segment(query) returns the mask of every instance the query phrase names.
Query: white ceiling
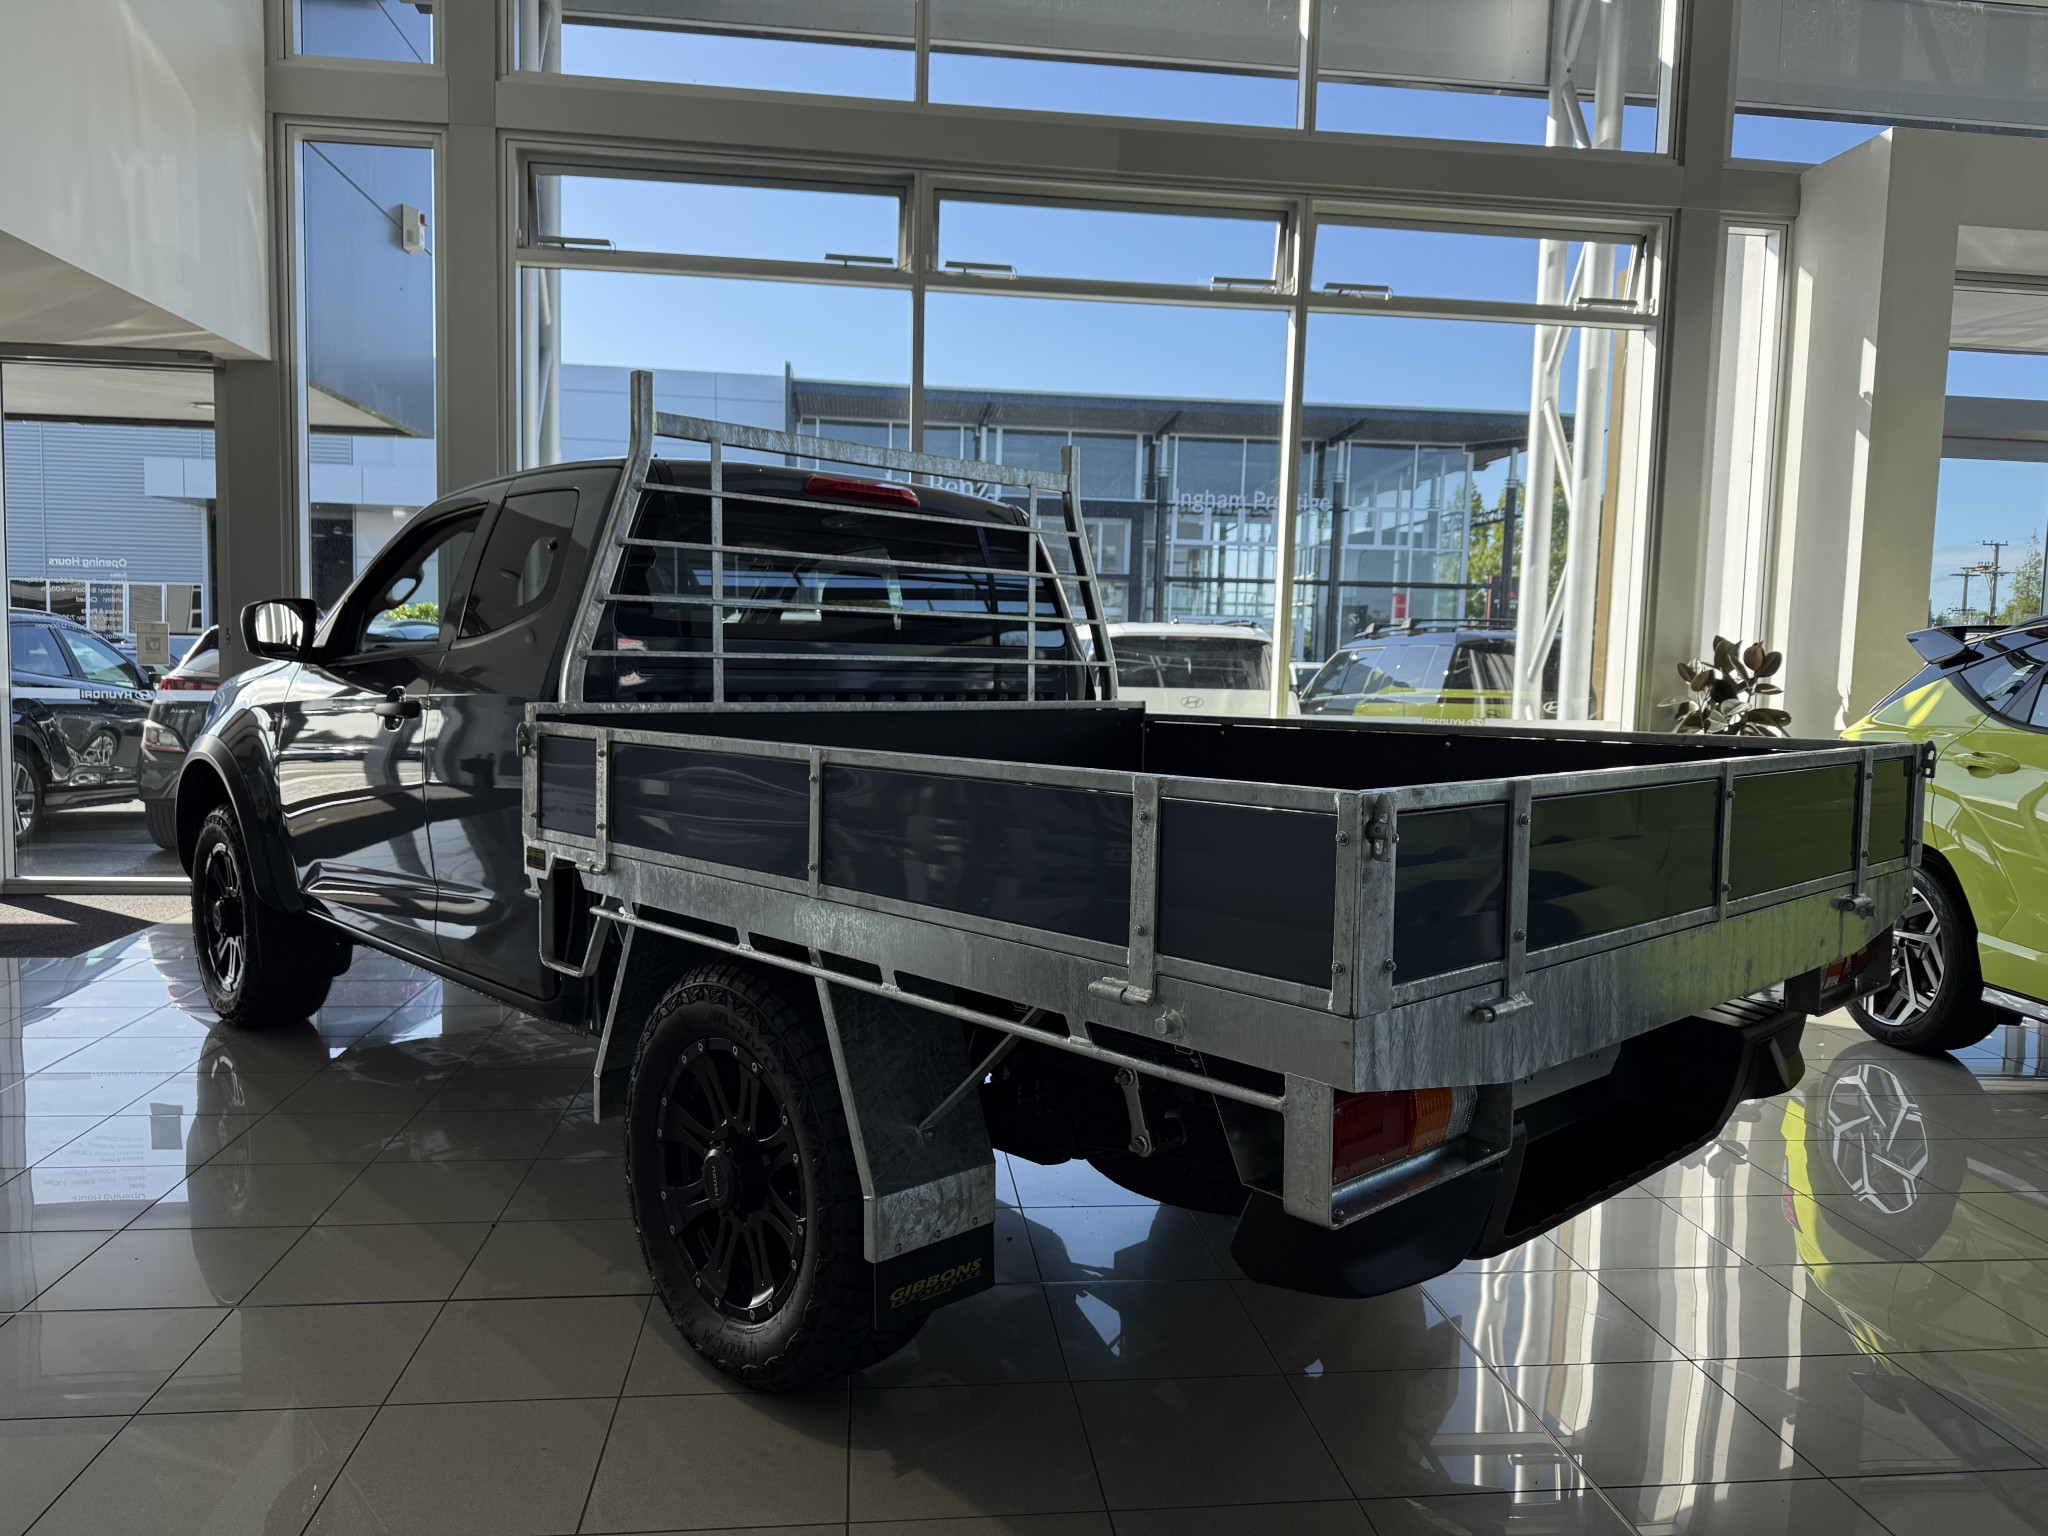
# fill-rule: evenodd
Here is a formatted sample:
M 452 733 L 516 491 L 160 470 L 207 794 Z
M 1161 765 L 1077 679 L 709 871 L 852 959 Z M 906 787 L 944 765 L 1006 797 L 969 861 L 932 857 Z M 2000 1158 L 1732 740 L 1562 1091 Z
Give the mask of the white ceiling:
M 211 372 L 200 369 L 119 367 L 77 364 L 9 363 L 0 368 L 0 403 L 8 416 L 81 421 L 112 421 L 169 425 L 210 425 L 213 420 L 213 382 Z M 389 424 L 317 389 L 312 392 L 311 425 L 318 429 L 389 435 Z

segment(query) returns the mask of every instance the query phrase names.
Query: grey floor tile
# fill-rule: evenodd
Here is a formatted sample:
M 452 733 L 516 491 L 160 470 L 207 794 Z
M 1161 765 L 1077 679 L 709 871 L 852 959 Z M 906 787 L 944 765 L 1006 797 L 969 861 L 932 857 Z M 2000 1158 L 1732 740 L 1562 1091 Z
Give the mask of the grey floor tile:
M 627 1398 L 620 1400 L 591 1493 L 583 1528 L 595 1532 L 679 1530 L 705 1526 L 786 1525 L 845 1521 L 848 1497 L 848 1397 L 841 1392 L 773 1398 L 752 1394 Z M 678 1446 L 690 1446 L 693 1454 L 677 1455 Z
M 996 1208 L 994 1228 L 995 1273 L 997 1284 L 1036 1283 L 1041 1280 L 1041 1272 L 1032 1248 L 1026 1217 L 1020 1210 L 1000 1205 Z
M 503 1220 L 566 1220 L 606 1216 L 628 1217 L 629 1212 L 623 1159 L 593 1158 L 585 1159 L 540 1159 L 532 1164 L 502 1215 Z
M 125 1226 L 178 1183 L 183 1174 L 177 1165 L 131 1166 L 110 1168 L 32 1167 L 0 1185 L 0 1233 L 44 1231 L 115 1231 Z
M 1599 1485 L 1641 1486 L 1689 1481 L 1746 1481 L 1809 1477 L 1817 1474 L 1769 1427 L 1720 1388 L 1698 1364 L 1683 1361 L 1519 1367 L 1503 1374 L 1518 1397 Z
M 1116 1536 L 1110 1515 L 1104 1511 L 1053 1514 L 996 1516 L 970 1516 L 923 1520 L 858 1521 L 830 1528 L 829 1536 Z M 826 1528 L 814 1527 L 783 1533 L 779 1536 L 827 1536 Z M 745 1536 L 778 1536 L 778 1532 L 748 1532 Z
M 1573 1263 L 1601 1274 L 1615 1268 L 1663 1268 L 1725 1265 L 1737 1262 L 1737 1254 L 1662 1200 L 1611 1201 L 1569 1219 L 1547 1234 Z
M 0 1113 L 35 1115 L 108 1115 L 135 1102 L 168 1077 L 175 1066 L 167 1066 L 160 1071 L 45 1071 L 0 1090 Z
M 1890 1264 L 1874 1263 L 1770 1266 L 1770 1273 L 1790 1290 L 1868 1335 L 1880 1349 L 1915 1352 L 1950 1349 L 2032 1348 L 2048 1344 L 2048 1337 L 2021 1319 L 2021 1312 L 2048 1327 L 2048 1299 L 2013 1295 L 2013 1276 L 2000 1274 L 2003 1264 L 1968 1265 Z M 1997 1302 L 2012 1302 L 2011 1311 Z
M 316 1227 L 306 1232 L 246 1298 L 250 1306 L 447 1299 L 491 1228 L 481 1224 L 415 1224 L 365 1227 Z
M 1079 1159 L 1053 1165 L 1041 1165 L 1020 1157 L 1009 1157 L 1009 1164 L 1019 1205 L 1027 1209 L 1040 1207 L 1129 1205 L 1150 1206 L 1155 1202 L 1126 1190 Z
M 1832 1483 L 1817 1479 L 1604 1489 L 1626 1518 L 1641 1530 L 1674 1536 L 1888 1536 L 1886 1528 Z
M 715 1368 L 685 1342 L 657 1296 L 652 1299 L 641 1326 L 624 1389 L 627 1396 L 660 1396 L 739 1392 L 745 1389 Z
M 203 1053 L 205 1040 L 159 1036 L 141 1037 L 124 1034 L 101 1039 L 65 1056 L 59 1069 L 64 1073 L 155 1074 L 160 1077 L 193 1064 Z
M 1894 1352 L 1885 1357 L 1891 1367 L 1919 1379 L 1956 1403 L 1962 1411 L 2026 1452 L 2036 1461 L 2048 1466 L 2048 1350 L 1969 1349 L 1960 1351 Z
M 1540 1235 L 1504 1253 L 1483 1258 L 1469 1258 L 1455 1267 L 1457 1273 L 1499 1273 L 1574 1268 L 1573 1261 L 1549 1235 Z
M 428 1109 L 411 1118 L 378 1156 L 378 1161 L 498 1160 L 521 1161 L 540 1156 L 562 1121 L 557 1111 L 441 1111 Z
M 415 1112 L 424 1107 L 448 1079 L 448 1071 L 418 1070 L 410 1062 L 394 1061 L 388 1055 L 375 1062 L 338 1060 L 303 1084 L 278 1106 L 279 1112 L 297 1114 Z
M 36 1526 L 37 1536 L 99 1536 L 112 1531 L 289 1533 L 301 1530 L 371 1418 L 366 1408 L 150 1416 L 131 1421 L 71 1485 Z
M 358 1170 L 354 1165 L 291 1163 L 287 1164 L 223 1164 L 199 1167 L 134 1220 L 133 1229 L 257 1226 L 304 1226 L 312 1224 L 356 1178 Z
M 1189 1508 L 1119 1511 L 1113 1516 L 1115 1536 L 1261 1536 L 1284 1531 L 1290 1536 L 1378 1536 L 1362 1507 L 1354 1500 L 1242 1505 L 1214 1508 Z
M 438 1111 L 486 1110 L 564 1110 L 575 1097 L 589 1086 L 590 1078 L 587 1068 L 573 1066 L 530 1069 L 487 1069 L 467 1067 L 451 1075 L 427 1104 Z
M 631 1220 L 592 1220 L 588 1221 L 502 1223 L 493 1229 L 455 1292 L 462 1298 L 646 1293 L 651 1287 Z
M 56 1284 L 43 1291 L 32 1304 L 39 1311 L 114 1309 L 146 1307 L 199 1307 L 240 1302 L 294 1243 L 298 1231 L 287 1228 L 221 1228 L 185 1230 L 133 1231 L 116 1234 Z
M 309 1069 L 267 1068 L 259 1070 L 240 1062 L 241 1047 L 231 1048 L 236 1060 L 230 1061 L 225 1054 L 205 1057 L 191 1068 L 154 1085 L 145 1095 L 116 1113 L 124 1117 L 147 1113 L 151 1105 L 171 1105 L 181 1108 L 188 1117 L 212 1118 L 224 1115 L 261 1115 L 272 1110 L 313 1075 Z
M 523 1162 L 449 1161 L 375 1163 L 365 1168 L 320 1218 L 321 1225 L 368 1225 L 393 1223 L 495 1221 L 518 1187 L 526 1166 Z
M 539 1155 L 549 1159 L 592 1157 L 620 1157 L 624 1155 L 623 1120 L 617 1117 L 597 1122 L 587 1113 L 562 1113 Z
M 1075 1380 L 1134 1379 L 1191 1376 L 1273 1375 L 1279 1368 L 1228 1280 L 1178 1281 L 1161 1280 L 1050 1284 L 1045 1288 L 1069 1374 Z
M 65 1275 L 107 1239 L 108 1234 L 97 1232 L 33 1232 L 0 1234 L 0 1315 L 27 1307 L 35 1295 Z
M 1038 1270 L 1047 1281 L 1174 1279 L 1221 1279 L 1224 1275 L 1189 1213 L 1172 1207 L 1148 1205 L 1025 1208 L 1024 1214 Z
M 617 1396 L 622 1390 L 647 1308 L 645 1297 L 597 1296 L 450 1302 L 443 1308 L 391 1396 L 393 1403 Z
M 1797 1359 L 1755 1359 L 1709 1363 L 1705 1368 L 1712 1379 L 1828 1477 L 1839 1478 L 1905 1472 L 1993 1470 L 2028 1466 L 2032 1459 L 1990 1429 L 1959 1411 L 1957 1403 L 1916 1377 L 1886 1367 L 1885 1363 L 1858 1355 Z
M 437 1303 L 424 1302 L 290 1307 L 248 1307 L 236 1309 L 179 1368 L 147 1404 L 147 1413 L 359 1406 L 376 1407 L 384 1401 L 436 1317 Z
M 1328 1375 L 1294 1378 L 1292 1387 L 1355 1495 L 1361 1498 L 1420 1498 L 1504 1491 L 1556 1491 L 1583 1488 L 1588 1480 L 1532 1413 L 1509 1393 L 1497 1375 L 1479 1366 Z
M 22 1536 L 83 1468 L 112 1440 L 126 1421 L 119 1417 L 0 1421 L 0 1536 Z
M 1668 1359 L 1676 1352 L 1671 1343 L 1616 1297 L 1590 1272 L 1574 1269 L 1482 1274 L 1469 1272 L 1438 1277 L 1421 1287 L 1435 1306 L 1448 1316 L 1488 1362 L 1496 1364 L 1543 1364 Z M 1761 1275 L 1754 1277 L 1768 1286 L 1776 1283 Z M 1673 1273 L 1639 1270 L 1638 1274 Z
M 933 1313 L 905 1348 L 859 1374 L 854 1381 L 855 1388 L 960 1385 L 1066 1380 L 1067 1371 L 1047 1299 L 1038 1285 L 1001 1285 Z M 666 1317 L 656 1313 L 657 1325 L 668 1328 Z
M 409 1112 L 293 1114 L 281 1110 L 268 1113 L 216 1156 L 213 1163 L 332 1163 L 361 1165 L 369 1163 L 412 1118 Z
M 319 1533 L 383 1533 L 399 1530 L 431 1531 L 452 1536 L 546 1536 L 575 1530 L 612 1417 L 610 1399 L 573 1399 L 560 1401 L 387 1406 L 380 1410 L 307 1529 Z
M 1801 1262 L 1806 1256 L 1800 1246 L 1818 1244 L 1831 1264 L 1858 1262 L 1900 1262 L 1910 1256 L 1854 1217 L 1855 1201 L 1843 1196 L 1805 1195 L 1790 1205 L 1781 1193 L 1719 1197 L 1670 1197 L 1666 1202 L 1746 1261 L 1766 1266 Z M 1806 1216 L 1803 1228 L 1791 1219 L 1802 1210 Z
M 1329 1298 L 1312 1296 L 1248 1282 L 1237 1282 L 1233 1287 L 1278 1365 L 1288 1373 L 1319 1374 L 1328 1371 L 1408 1369 L 1479 1362 L 1419 1286 L 1375 1298 Z
M 2037 1536 L 2048 1527 L 2048 1472 L 2008 1472 L 2004 1473 L 1901 1476 L 1847 1480 L 1838 1486 L 1881 1523 L 1890 1536 L 2007 1536 Z
M 0 1102 L 0 1145 L 8 1149 L 8 1157 L 22 1166 L 35 1165 L 103 1122 L 106 1117 L 98 1114 L 73 1115 L 9 1112 L 5 1104 Z
M 1111 1509 L 1341 1499 L 1348 1491 L 1336 1464 L 1282 1377 L 1089 1383 L 1074 1386 L 1104 1491 Z
M 1857 1353 L 1857 1342 L 1829 1312 L 1802 1299 L 1770 1273 L 1746 1264 L 1707 1269 L 1617 1270 L 1600 1276 L 1601 1284 L 1686 1356 L 1696 1359 Z
M 1072 1390 L 1063 1383 L 887 1389 L 853 1395 L 848 1511 L 853 1520 L 926 1519 L 972 1515 L 1013 1515 L 1099 1509 L 1104 1503 Z
M 1597 1489 L 1579 1488 L 1525 1492 L 1484 1492 L 1394 1500 L 1367 1500 L 1362 1507 L 1376 1536 L 1519 1536 L 1541 1532 L 1545 1536 L 1633 1536 L 1637 1529 L 1619 1516 Z M 1811 1486 L 1825 1488 L 1818 1480 Z
M 0 1419 L 127 1414 L 137 1411 L 216 1327 L 226 1314 L 214 1309 L 167 1309 L 108 1313 L 18 1313 L 0 1325 Z

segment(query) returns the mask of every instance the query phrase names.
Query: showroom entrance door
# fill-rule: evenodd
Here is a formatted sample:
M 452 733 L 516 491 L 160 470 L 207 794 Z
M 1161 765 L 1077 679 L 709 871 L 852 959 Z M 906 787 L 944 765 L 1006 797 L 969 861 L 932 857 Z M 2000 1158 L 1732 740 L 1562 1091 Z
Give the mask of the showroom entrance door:
M 7 576 L 9 609 L 2 650 L 11 728 L 0 742 L 0 781 L 9 789 L 0 835 L 7 887 L 182 887 L 169 801 L 188 740 L 203 719 L 216 677 L 218 650 L 213 643 L 214 454 L 213 374 L 204 367 L 154 365 L 145 354 L 110 362 L 54 354 L 0 353 L 0 474 L 6 509 L 0 555 Z

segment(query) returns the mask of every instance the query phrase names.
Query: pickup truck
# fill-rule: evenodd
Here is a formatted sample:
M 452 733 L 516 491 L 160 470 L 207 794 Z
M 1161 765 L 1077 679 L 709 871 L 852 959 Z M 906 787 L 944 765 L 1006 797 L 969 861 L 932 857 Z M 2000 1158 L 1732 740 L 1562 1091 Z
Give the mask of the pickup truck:
M 323 621 L 303 598 L 251 605 L 243 634 L 263 664 L 225 681 L 179 781 L 176 816 L 207 995 L 226 1022 L 253 1029 L 313 1010 L 360 944 L 595 1035 L 595 1110 L 623 1110 L 627 1197 L 658 1292 L 680 1332 L 724 1372 L 770 1391 L 831 1379 L 900 1345 L 932 1310 L 993 1283 L 994 1150 L 1049 1164 L 1079 1157 L 1142 1196 L 1237 1217 L 1233 1255 L 1252 1279 L 1327 1296 L 1379 1295 L 1522 1243 L 1713 1138 L 1736 1106 L 1797 1082 L 1804 1017 L 1883 977 L 1918 855 L 1926 761 L 1922 748 L 1363 721 L 1175 718 L 1120 700 L 1069 458 L 1061 472 L 944 459 L 655 413 L 648 376 L 635 374 L 628 458 L 534 470 L 453 495 L 418 515 Z M 432 642 L 394 637 L 380 616 L 432 601 L 442 621 Z M 689 444 L 692 457 L 655 458 L 656 438 Z

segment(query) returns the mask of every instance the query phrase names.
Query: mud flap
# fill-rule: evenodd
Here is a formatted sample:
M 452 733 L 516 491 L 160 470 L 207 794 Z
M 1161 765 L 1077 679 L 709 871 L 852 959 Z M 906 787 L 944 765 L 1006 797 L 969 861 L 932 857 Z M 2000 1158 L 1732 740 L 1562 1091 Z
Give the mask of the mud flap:
M 925 1123 L 967 1081 L 972 1069 L 959 1022 L 892 998 L 820 981 L 820 1004 L 842 1093 L 862 1185 L 864 1255 L 875 1267 L 877 1324 L 891 1330 L 993 1284 L 994 1154 L 976 1093 L 968 1090 L 937 1120 Z
M 994 1286 L 994 1230 L 992 1222 L 875 1264 L 875 1319 L 878 1329 L 896 1332 L 943 1306 Z

